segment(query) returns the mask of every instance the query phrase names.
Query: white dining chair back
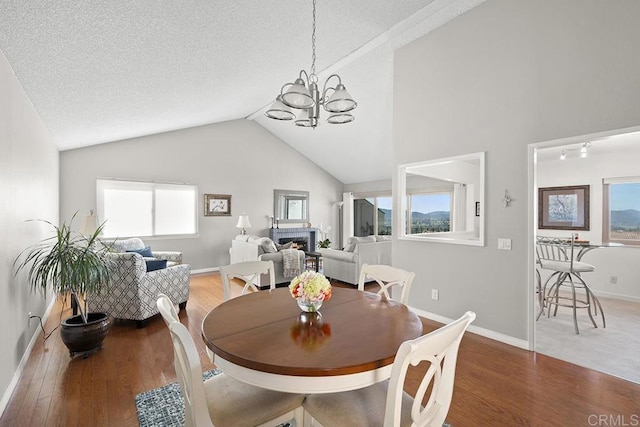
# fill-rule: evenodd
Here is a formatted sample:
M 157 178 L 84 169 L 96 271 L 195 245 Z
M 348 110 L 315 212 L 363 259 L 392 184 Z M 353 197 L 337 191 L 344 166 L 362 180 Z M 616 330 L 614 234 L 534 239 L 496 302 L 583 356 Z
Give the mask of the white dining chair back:
M 373 265 L 363 264 L 360 274 L 358 285 L 358 290 L 364 291 L 367 280 L 372 278 L 379 286 L 378 294 L 383 295 L 389 299 L 395 299 L 406 305 L 408 304 L 409 293 L 413 281 L 415 277 L 415 273 L 406 271 L 401 269 L 386 265 Z M 392 298 L 390 291 L 394 288 L 400 291 L 400 297 Z
M 160 293 L 157 299 L 157 307 L 164 321 L 167 326 L 174 321 L 179 322 L 178 312 L 169 297 L 164 294 Z
M 392 369 L 387 396 L 384 426 L 399 426 L 404 382 L 409 365 L 414 366 L 424 361 L 431 363 L 419 386 L 411 408 L 411 418 L 415 425 L 430 426 L 442 426 L 449 410 L 452 399 L 459 346 L 464 333 L 469 325 L 477 317 L 474 312 L 469 311 L 457 320 L 417 339 L 405 342 L 400 346 Z M 431 385 L 430 397 L 423 408 L 421 404 L 427 393 Z
M 172 338 L 174 349 L 174 365 L 181 387 L 184 400 L 185 412 L 185 426 L 213 426 L 208 410 L 199 357 L 195 344 L 189 332 L 185 326 L 178 322 L 173 322 L 168 325 Z
M 224 298 L 225 302 L 231 298 L 231 290 L 230 281 L 235 278 L 240 280 L 245 283 L 240 295 L 244 295 L 249 289 L 256 292 L 260 289 L 255 285 L 260 282 L 260 276 L 263 274 L 269 274 L 269 283 L 270 289 L 275 289 L 275 276 L 274 265 L 272 261 L 247 261 L 220 267 L 220 273 L 222 278 Z
M 187 328 L 179 322 L 171 322 L 169 326 L 174 348 L 174 364 L 184 400 L 186 426 L 234 426 L 241 427 L 245 426 L 272 427 L 294 419 L 297 426 L 303 423 L 303 414 L 302 403 L 305 396 L 291 393 L 284 393 L 253 386 L 239 381 L 222 373 L 203 381 L 199 355 L 195 344 Z
M 395 357 L 389 381 L 384 381 L 366 388 L 340 393 L 308 395 L 303 405 L 305 409 L 305 422 L 307 426 L 321 425 L 326 427 L 345 425 L 382 425 L 386 427 L 410 426 L 429 427 L 442 427 L 450 407 L 453 393 L 458 351 L 464 333 L 476 316 L 474 312 L 469 311 L 457 320 L 423 336 L 402 343 Z M 429 365 L 413 399 L 403 389 L 409 366 L 415 366 L 428 361 Z M 428 392 L 430 393 L 426 404 L 422 406 Z

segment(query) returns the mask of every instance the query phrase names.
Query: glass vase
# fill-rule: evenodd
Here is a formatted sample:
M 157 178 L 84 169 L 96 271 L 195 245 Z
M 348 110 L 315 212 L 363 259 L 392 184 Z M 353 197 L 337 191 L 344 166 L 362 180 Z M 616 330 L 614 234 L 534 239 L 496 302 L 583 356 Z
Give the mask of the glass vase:
M 297 303 L 301 310 L 305 312 L 318 312 L 320 308 L 322 305 L 322 301 L 311 301 L 301 298 L 297 298 Z

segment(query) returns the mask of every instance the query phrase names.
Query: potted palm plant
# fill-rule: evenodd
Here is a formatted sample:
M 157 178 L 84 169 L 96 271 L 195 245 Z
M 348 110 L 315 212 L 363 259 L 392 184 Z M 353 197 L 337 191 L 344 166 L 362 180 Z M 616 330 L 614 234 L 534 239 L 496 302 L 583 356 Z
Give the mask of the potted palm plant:
M 87 313 L 86 296 L 97 292 L 109 284 L 111 260 L 108 254 L 110 247 L 99 240 L 99 236 L 104 226 L 104 222 L 92 234 L 86 235 L 70 230 L 75 214 L 68 224 L 64 223 L 59 227 L 46 220 L 37 220 L 49 224 L 55 231 L 55 235 L 27 248 L 19 254 L 14 262 L 15 274 L 24 269 L 28 272 L 27 281 L 33 292 L 39 291 L 46 297 L 49 288 L 66 303 L 69 297 L 75 312 L 73 316 L 61 322 L 61 337 L 72 357 L 77 353 L 83 353 L 85 358 L 93 350 L 101 348 L 104 338 L 108 332 L 111 321 L 107 313 Z M 75 315 L 76 308 L 80 313 Z

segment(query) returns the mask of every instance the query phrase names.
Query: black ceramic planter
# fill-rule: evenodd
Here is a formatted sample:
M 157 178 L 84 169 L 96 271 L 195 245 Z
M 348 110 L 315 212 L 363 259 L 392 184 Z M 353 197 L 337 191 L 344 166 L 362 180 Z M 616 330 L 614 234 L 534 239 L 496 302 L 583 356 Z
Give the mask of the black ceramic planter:
M 102 344 L 105 337 L 108 332 L 111 322 L 109 315 L 105 313 L 88 313 L 88 323 L 84 324 L 80 315 L 73 316 L 61 322 L 61 336 L 62 340 L 69 350 L 71 358 L 78 353 L 84 353 L 85 359 L 91 351 L 102 348 Z

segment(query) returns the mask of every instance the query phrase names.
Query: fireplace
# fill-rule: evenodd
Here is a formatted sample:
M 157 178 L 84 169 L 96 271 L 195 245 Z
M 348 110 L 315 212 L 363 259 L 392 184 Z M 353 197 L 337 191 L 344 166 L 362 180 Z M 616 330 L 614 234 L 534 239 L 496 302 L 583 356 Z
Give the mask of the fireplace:
M 294 242 L 294 243 L 298 248 L 299 249 L 304 251 L 308 251 L 309 245 L 307 238 L 290 238 L 286 237 L 288 238 L 280 238 L 278 242 L 276 243 L 283 244 L 290 242 Z
M 281 244 L 287 243 L 291 241 L 295 242 L 302 250 L 309 251 L 316 251 L 316 229 L 300 227 L 301 228 L 274 228 L 270 229 L 269 237 L 275 242 Z

